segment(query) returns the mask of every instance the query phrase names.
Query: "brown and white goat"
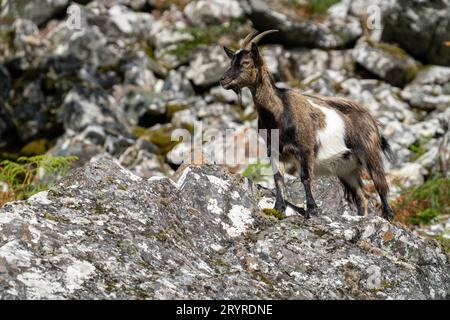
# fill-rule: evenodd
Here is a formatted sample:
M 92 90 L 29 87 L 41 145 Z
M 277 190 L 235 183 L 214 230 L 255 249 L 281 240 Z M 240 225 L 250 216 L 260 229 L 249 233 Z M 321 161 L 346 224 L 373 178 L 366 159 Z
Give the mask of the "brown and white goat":
M 374 183 L 382 204 L 383 217 L 391 221 L 393 214 L 387 200 L 389 188 L 386 180 L 382 157 L 382 152 L 389 156 L 390 150 L 388 142 L 380 133 L 376 121 L 365 107 L 343 98 L 331 98 L 304 94 L 298 90 L 278 88 L 273 81 L 263 58 L 258 49 L 257 44 L 262 37 L 277 30 L 270 30 L 259 34 L 252 32 L 242 42 L 241 49 L 236 52 L 226 47 L 223 48 L 231 61 L 230 67 L 224 74 L 220 82 L 225 89 L 232 89 L 239 93 L 242 88 L 246 87 L 250 89 L 258 115 L 258 128 L 268 130 L 279 129 L 279 147 L 277 151 L 268 143 L 268 153 L 271 157 L 271 161 L 276 189 L 275 209 L 284 213 L 286 208 L 282 163 L 293 161 L 299 169 L 301 180 L 305 189 L 307 208 L 305 213 L 307 217 L 317 213 L 317 206 L 311 191 L 311 179 L 313 175 L 336 175 L 343 185 L 347 200 L 357 206 L 358 215 L 367 215 L 367 201 L 363 192 L 362 171 L 366 169 Z M 274 152 L 278 152 L 276 157 Z

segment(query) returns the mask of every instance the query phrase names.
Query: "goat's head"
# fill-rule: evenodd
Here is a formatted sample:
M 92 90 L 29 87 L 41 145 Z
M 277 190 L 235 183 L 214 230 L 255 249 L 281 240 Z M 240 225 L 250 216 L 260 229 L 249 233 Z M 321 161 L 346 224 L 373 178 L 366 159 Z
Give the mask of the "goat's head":
M 254 85 L 257 81 L 264 63 L 257 46 L 257 44 L 265 35 L 279 31 L 277 30 L 268 30 L 259 34 L 255 31 L 251 33 L 242 41 L 240 50 L 236 51 L 236 52 L 226 47 L 224 47 L 225 52 L 231 61 L 229 69 L 225 72 L 220 81 L 223 88 L 228 89 L 232 89 L 238 93 L 242 88 Z

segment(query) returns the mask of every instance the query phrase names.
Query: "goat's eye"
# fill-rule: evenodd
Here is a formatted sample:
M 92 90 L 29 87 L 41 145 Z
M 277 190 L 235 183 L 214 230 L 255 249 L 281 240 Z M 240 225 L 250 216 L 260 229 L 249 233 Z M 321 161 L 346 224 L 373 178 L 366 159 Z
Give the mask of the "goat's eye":
M 242 63 L 243 66 L 248 66 L 250 63 L 250 61 L 246 60 L 245 59 Z

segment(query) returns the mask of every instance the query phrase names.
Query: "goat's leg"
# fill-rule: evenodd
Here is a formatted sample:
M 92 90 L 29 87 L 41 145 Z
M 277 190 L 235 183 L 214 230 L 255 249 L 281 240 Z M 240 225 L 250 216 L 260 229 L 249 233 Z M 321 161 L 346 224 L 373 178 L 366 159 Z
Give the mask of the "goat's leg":
M 311 189 L 311 181 L 313 170 L 313 160 L 310 152 L 304 151 L 300 153 L 300 175 L 302 183 L 304 187 L 306 198 L 307 208 L 305 217 L 309 219 L 310 215 L 317 215 L 317 206 L 313 197 Z
M 344 188 L 346 199 L 350 204 L 354 204 L 357 209 L 358 215 L 363 216 L 367 216 L 367 200 L 364 194 L 362 187 L 363 184 L 361 178 L 359 171 L 355 171 L 347 175 L 339 177 L 340 180 Z
M 372 180 L 381 200 L 383 217 L 389 221 L 393 219 L 394 215 L 389 205 L 387 200 L 387 196 L 389 191 L 389 187 L 386 179 L 381 156 L 378 152 L 366 163 L 367 168 Z
M 286 209 L 285 193 L 284 176 L 284 164 L 280 163 L 278 157 L 272 154 L 271 159 L 272 170 L 274 175 L 274 181 L 276 190 L 276 194 L 275 209 L 284 214 Z

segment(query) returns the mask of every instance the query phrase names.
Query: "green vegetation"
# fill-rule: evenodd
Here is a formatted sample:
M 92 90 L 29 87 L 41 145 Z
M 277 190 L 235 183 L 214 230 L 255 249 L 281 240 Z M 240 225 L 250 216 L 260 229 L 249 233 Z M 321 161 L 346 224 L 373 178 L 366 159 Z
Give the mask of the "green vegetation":
M 279 220 L 285 219 L 284 218 L 284 214 L 279 211 L 275 209 L 271 208 L 265 208 L 261 210 L 266 214 L 266 215 L 275 217 L 276 218 Z
M 442 215 L 446 215 L 450 214 L 450 178 L 438 175 L 437 175 L 426 181 L 423 185 L 403 189 L 400 196 L 392 205 L 395 214 L 396 220 L 408 225 L 423 225 L 431 222 L 433 219 Z M 436 240 L 440 241 L 448 252 L 450 252 L 450 240 L 442 237 L 436 237 Z
M 266 162 L 262 162 L 258 160 L 256 163 L 250 164 L 248 165 L 242 173 L 242 175 L 250 180 L 254 181 L 255 183 L 267 181 L 268 177 L 267 175 L 262 174 L 262 170 L 266 170 L 270 167 L 270 163 Z
M 304 4 L 303 1 L 295 0 L 283 0 L 283 4 L 287 6 L 291 7 L 295 9 L 297 14 L 301 16 L 306 15 L 313 15 L 315 14 L 319 15 L 323 14 L 333 5 L 341 1 L 339 0 L 309 0 Z
M 408 147 L 408 149 L 414 153 L 414 154 L 411 159 L 411 161 L 415 161 L 416 160 L 426 152 L 424 146 L 424 145 L 430 141 L 431 137 L 423 137 L 421 138 Z
M 405 223 L 417 225 L 427 223 L 437 216 L 443 214 L 450 214 L 450 178 L 437 175 L 426 181 L 423 185 L 403 189 L 399 198 L 394 204 L 394 209 L 398 215 L 398 219 Z
M 308 0 L 308 7 L 312 13 L 323 13 L 327 11 L 329 9 L 328 8 L 337 3 L 341 1 L 339 0 Z
M 0 206 L 9 201 L 26 199 L 34 194 L 50 187 L 49 183 L 39 181 L 39 174 L 43 172 L 48 175 L 64 175 L 70 168 L 72 162 L 79 158 L 73 156 L 67 157 L 55 157 L 47 155 L 40 155 L 31 157 L 19 157 L 16 161 L 4 160 L 0 162 L 0 179 L 5 185 L 0 186 L 4 190 L 0 190 Z
M 447 253 L 450 254 L 450 240 L 449 238 L 445 238 L 442 236 L 437 236 L 435 239 L 442 244 L 442 245 Z M 450 230 L 447 229 L 446 231 L 448 234 Z
M 142 138 L 155 144 L 158 148 L 158 153 L 161 155 L 165 155 L 176 145 L 181 141 L 172 141 L 172 131 L 175 129 L 173 125 L 169 123 L 162 125 L 157 125 L 149 129 L 141 127 L 136 127 L 133 132 L 135 137 Z

